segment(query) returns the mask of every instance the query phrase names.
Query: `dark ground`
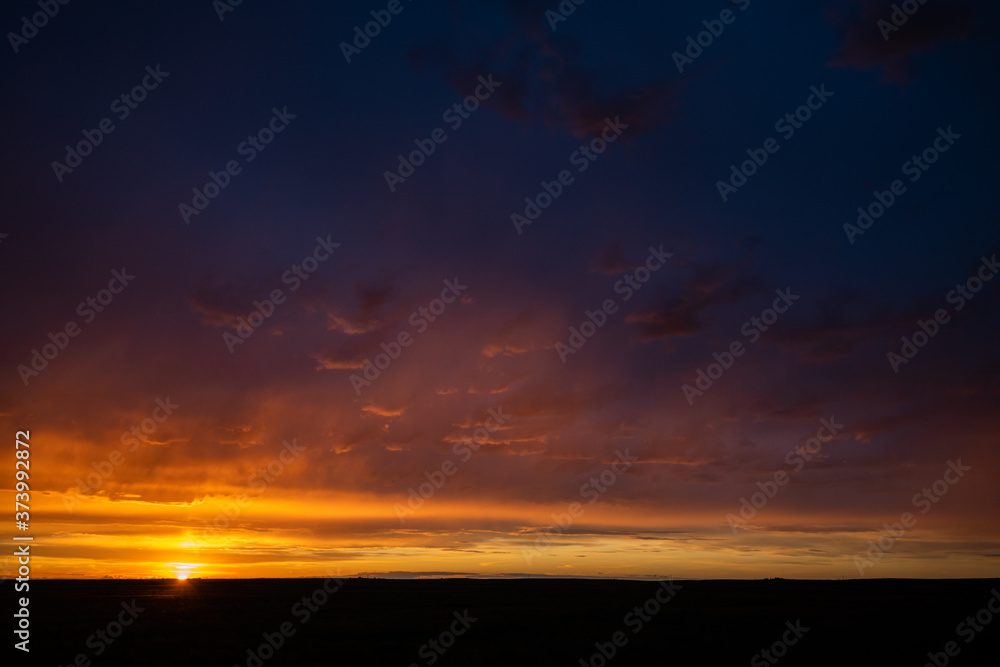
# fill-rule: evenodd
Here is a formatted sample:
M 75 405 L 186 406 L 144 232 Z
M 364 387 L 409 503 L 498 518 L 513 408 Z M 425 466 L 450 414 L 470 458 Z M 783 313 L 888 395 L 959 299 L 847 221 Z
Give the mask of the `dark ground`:
M 271 658 L 249 666 L 462 665 L 557 665 L 605 664 L 598 657 L 589 663 L 597 642 L 606 643 L 620 630 L 628 640 L 607 665 L 771 665 L 754 655 L 780 640 L 788 622 L 800 621 L 808 630 L 776 665 L 905 666 L 929 665 L 928 652 L 942 652 L 950 640 L 960 648 L 958 656 L 938 665 L 1000 665 L 1000 614 L 968 643 L 955 626 L 985 608 L 1000 580 L 724 581 L 681 581 L 677 595 L 635 633 L 637 623 L 625 624 L 626 614 L 652 597 L 659 584 L 652 582 L 593 580 L 395 580 L 349 579 L 303 623 L 305 606 L 293 611 L 295 604 L 321 587 L 324 580 L 288 580 L 94 581 L 31 581 L 31 658 L 15 650 L 15 665 L 71 665 L 80 653 L 94 665 L 247 666 L 249 649 L 256 649 L 287 620 L 295 632 Z M 134 600 L 144 611 L 96 658 L 99 639 L 87 640 L 122 614 L 122 603 Z M 466 609 L 476 620 L 441 657 L 420 647 L 436 638 Z

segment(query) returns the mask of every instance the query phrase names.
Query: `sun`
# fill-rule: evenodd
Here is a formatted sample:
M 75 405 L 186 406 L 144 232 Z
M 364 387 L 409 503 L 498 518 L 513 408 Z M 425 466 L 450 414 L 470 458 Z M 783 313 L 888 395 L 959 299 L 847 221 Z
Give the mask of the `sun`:
M 177 581 L 181 581 L 189 579 L 193 574 L 197 574 L 202 566 L 201 564 L 193 563 L 167 563 L 163 565 L 165 569 L 173 574 Z

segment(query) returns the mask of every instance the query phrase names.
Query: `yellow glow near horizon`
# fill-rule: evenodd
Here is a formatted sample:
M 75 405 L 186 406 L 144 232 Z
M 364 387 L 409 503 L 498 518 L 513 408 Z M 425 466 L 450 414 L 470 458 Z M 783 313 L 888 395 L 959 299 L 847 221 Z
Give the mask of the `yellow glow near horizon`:
M 391 502 L 406 501 L 401 497 L 379 500 L 368 494 L 349 495 L 331 492 L 290 493 L 275 487 L 231 518 L 222 513 L 227 500 L 216 496 L 191 506 L 89 498 L 68 512 L 61 493 L 42 493 L 35 502 L 38 519 L 48 528 L 45 576 L 53 578 L 160 578 L 181 581 L 209 578 L 322 577 L 329 569 L 342 568 L 344 575 L 421 576 L 425 573 L 455 572 L 478 576 L 542 575 L 616 577 L 672 576 L 694 578 L 831 578 L 860 576 L 852 558 L 864 553 L 866 539 L 879 539 L 875 522 L 869 532 L 854 531 L 851 514 L 806 515 L 776 508 L 767 516 L 776 527 L 755 526 L 734 536 L 721 510 L 682 511 L 606 501 L 586 506 L 568 533 L 553 527 L 553 515 L 567 512 L 565 502 L 538 504 L 516 501 L 471 503 L 436 497 L 400 521 Z M 996 560 L 975 552 L 951 553 L 944 568 L 941 559 L 956 535 L 973 534 L 979 525 L 973 519 L 929 513 L 910 537 L 919 550 L 894 549 L 876 564 L 865 576 L 930 577 L 989 577 Z M 4 576 L 16 576 L 16 560 L 0 557 Z
M 164 566 L 175 574 L 176 579 L 181 580 L 187 580 L 192 574 L 196 574 L 196 569 L 202 566 L 202 564 L 183 563 L 168 563 Z

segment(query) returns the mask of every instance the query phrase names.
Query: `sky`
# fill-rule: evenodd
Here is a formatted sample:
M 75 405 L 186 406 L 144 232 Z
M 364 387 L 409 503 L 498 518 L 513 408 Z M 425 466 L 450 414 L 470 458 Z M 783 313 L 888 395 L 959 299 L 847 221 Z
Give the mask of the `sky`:
M 30 528 L 34 577 L 60 577 L 527 576 L 745 578 L 996 577 L 1000 563 L 997 408 L 1000 393 L 997 183 L 997 8 L 984 1 L 904 3 L 913 15 L 873 0 L 794 4 L 498 0 L 429 2 L 68 3 L 48 18 L 36 1 L 4 5 L 2 166 L 0 433 L 30 435 Z M 5 498 L 15 495 L 13 471 L 4 475 Z

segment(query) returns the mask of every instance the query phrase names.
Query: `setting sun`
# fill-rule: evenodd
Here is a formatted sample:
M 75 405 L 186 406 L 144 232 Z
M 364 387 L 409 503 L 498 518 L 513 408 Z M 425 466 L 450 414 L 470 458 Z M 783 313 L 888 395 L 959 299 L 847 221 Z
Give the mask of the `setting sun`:
M 200 567 L 200 564 L 184 563 L 166 563 L 164 567 L 171 572 L 172 572 L 177 580 L 187 580 L 194 572 L 196 568 Z

